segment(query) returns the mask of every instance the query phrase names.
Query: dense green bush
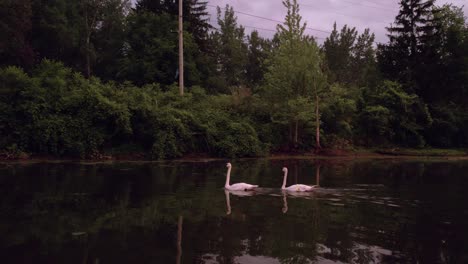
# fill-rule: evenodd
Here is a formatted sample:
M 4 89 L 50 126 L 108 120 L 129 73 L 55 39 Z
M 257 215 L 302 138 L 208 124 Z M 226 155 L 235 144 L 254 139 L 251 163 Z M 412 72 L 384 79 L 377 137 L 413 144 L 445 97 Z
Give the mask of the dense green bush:
M 0 70 L 0 81 L 3 85 L 2 90 L 9 91 L 6 96 L 2 96 L 2 105 L 9 105 L 11 115 L 2 115 L 2 118 L 7 118 L 8 130 L 3 129 L 2 134 L 8 138 L 8 144 L 17 144 L 20 148 L 34 153 L 45 154 L 85 157 L 99 151 L 106 144 L 110 144 L 113 137 L 120 134 L 130 133 L 130 115 L 127 106 L 112 99 L 113 86 L 103 84 L 97 79 L 86 80 L 79 74 L 73 72 L 59 63 L 44 60 L 29 77 L 18 69 L 8 68 Z M 17 96 L 13 102 L 7 99 L 12 96 Z M 6 143 L 2 142 L 4 148 Z
M 288 108 L 277 112 L 261 95 L 237 92 L 232 95 L 208 95 L 202 87 L 191 87 L 182 98 L 175 86 L 166 86 L 163 90 L 157 83 L 138 87 L 128 83 L 104 83 L 95 78 L 88 79 L 57 62 L 45 60 L 28 74 L 18 67 L 0 68 L 0 152 L 12 151 L 63 157 L 95 158 L 102 154 L 129 148 L 142 152 L 150 159 L 162 159 L 177 158 L 186 154 L 205 153 L 220 157 L 250 157 L 264 155 L 271 151 L 287 150 L 284 142 L 290 142 L 292 123 L 282 116 L 288 114 Z M 330 87 L 328 97 L 323 97 L 321 104 L 322 139 L 324 147 L 341 148 L 351 147 L 353 138 L 357 139 L 356 143 L 385 146 L 403 143 L 407 146 L 420 147 L 425 145 L 425 138 L 431 138 L 430 145 L 445 147 L 466 144 L 468 127 L 463 129 L 468 118 L 459 111 L 443 107 L 431 109 L 435 116 L 433 121 L 427 108 L 416 95 L 408 93 L 397 83 L 384 81 L 379 86 L 357 90 L 347 90 L 337 84 Z M 313 103 L 305 101 L 302 106 L 308 117 L 299 123 L 301 131 L 297 148 L 307 150 L 314 147 L 315 123 L 313 116 Z
M 192 137 L 184 140 L 186 149 L 190 149 L 193 152 L 207 152 L 215 156 L 230 157 L 234 157 L 257 156 L 265 153 L 265 147 L 260 141 L 251 121 L 247 117 L 239 116 L 232 96 L 220 95 L 206 95 L 203 89 L 194 86 L 187 95 L 182 98 L 177 95 L 167 100 L 174 107 L 178 109 L 182 108 L 186 110 L 186 114 L 184 119 L 185 125 L 191 132 Z M 172 93 L 165 93 L 166 97 Z M 199 141 L 195 143 L 195 137 Z
M 450 104 L 433 106 L 431 109 L 433 120 L 432 124 L 426 128 L 425 135 L 430 145 L 436 147 L 447 148 L 461 146 L 466 146 L 468 142 L 468 112 L 466 111 L 466 107 L 458 106 L 451 102 Z
M 422 147 L 426 144 L 423 136 L 424 128 L 431 124 L 432 118 L 426 105 L 422 103 L 420 99 L 417 95 L 406 92 L 400 84 L 389 81 L 385 81 L 375 88 L 367 89 L 363 91 L 359 120 L 361 129 L 368 139 L 375 140 L 374 144 L 402 144 L 411 147 Z
M 16 67 L 7 67 L 0 70 L 0 114 L 0 149 L 5 149 L 13 145 L 20 149 L 25 147 L 23 141 L 25 141 L 25 131 L 26 122 L 20 119 L 24 119 L 20 109 L 22 108 L 22 95 L 23 91 L 33 86 L 32 80 L 23 71 L 23 70 Z
M 0 70 L 0 109 L 2 110 L 0 130 L 3 136 L 0 141 L 0 149 L 6 149 L 13 145 L 19 149 L 38 154 L 49 154 L 57 156 L 92 157 L 106 149 L 117 148 L 124 144 L 137 144 L 154 159 L 177 158 L 187 153 L 200 152 L 207 152 L 213 155 L 227 157 L 256 156 L 264 153 L 264 148 L 248 119 L 237 116 L 226 107 L 232 98 L 228 96 L 216 96 L 206 95 L 203 89 L 194 86 L 183 98 L 179 96 L 175 87 L 165 92 L 160 89 L 159 85 L 148 85 L 140 88 L 127 83 L 122 84 L 104 83 L 95 78 L 87 79 L 65 67 L 60 63 L 45 60 L 28 75 L 18 68 L 8 67 Z

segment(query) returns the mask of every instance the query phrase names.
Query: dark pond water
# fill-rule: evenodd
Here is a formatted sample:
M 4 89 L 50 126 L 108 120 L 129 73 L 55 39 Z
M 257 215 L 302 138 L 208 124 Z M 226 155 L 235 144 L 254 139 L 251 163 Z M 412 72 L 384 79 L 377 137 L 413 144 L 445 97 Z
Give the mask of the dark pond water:
M 117 163 L 84 164 L 67 163 L 0 164 L 0 261 L 4 263 L 261 263 L 468 263 L 468 161 L 419 161 L 371 160 L 364 161 L 310 160 L 243 160 L 233 162 L 232 182 L 244 181 L 265 187 L 250 195 L 224 192 L 223 187 L 225 179 L 225 162 Z M 315 184 L 318 180 L 321 188 L 313 193 L 305 196 L 285 195 L 278 190 L 282 183 L 282 166 L 289 166 L 288 185 L 296 183 Z

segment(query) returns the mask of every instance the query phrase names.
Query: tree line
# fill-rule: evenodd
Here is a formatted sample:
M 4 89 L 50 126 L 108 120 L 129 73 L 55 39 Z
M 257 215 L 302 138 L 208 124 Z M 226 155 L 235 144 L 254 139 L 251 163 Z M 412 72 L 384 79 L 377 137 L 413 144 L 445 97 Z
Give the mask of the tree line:
M 272 39 L 262 37 L 256 30 L 247 35 L 232 6 L 217 7 L 217 26 L 208 24 L 208 2 L 200 0 L 184 0 L 184 39 L 185 77 L 188 92 L 186 96 L 177 96 L 176 89 L 178 72 L 177 3 L 170 0 L 138 0 L 133 8 L 128 0 L 83 0 L 79 1 L 5 0 L 0 3 L 0 134 L 0 149 L 7 153 L 51 154 L 57 156 L 98 157 L 104 153 L 114 155 L 127 152 L 146 153 L 147 157 L 158 159 L 179 157 L 191 153 L 208 153 L 215 156 L 257 156 L 279 151 L 319 151 L 323 148 L 378 147 L 430 147 L 463 148 L 468 145 L 467 85 L 468 81 L 468 28 L 462 8 L 451 5 L 438 6 L 434 0 L 400 0 L 400 10 L 393 23 L 387 28 L 389 42 L 376 45 L 374 34 L 369 29 L 359 32 L 356 28 L 346 25 L 339 29 L 336 24 L 322 45 L 305 32 L 307 27 L 300 14 L 300 7 L 296 0 L 282 1 L 287 14 Z

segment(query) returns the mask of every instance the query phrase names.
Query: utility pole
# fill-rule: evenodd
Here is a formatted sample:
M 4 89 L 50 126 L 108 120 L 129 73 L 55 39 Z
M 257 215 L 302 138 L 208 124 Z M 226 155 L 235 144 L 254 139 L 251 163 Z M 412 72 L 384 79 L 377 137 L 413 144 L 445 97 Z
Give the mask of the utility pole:
M 183 45 L 183 0 L 179 0 L 179 24 L 178 22 L 179 30 L 179 90 L 181 97 L 184 93 L 184 72 Z

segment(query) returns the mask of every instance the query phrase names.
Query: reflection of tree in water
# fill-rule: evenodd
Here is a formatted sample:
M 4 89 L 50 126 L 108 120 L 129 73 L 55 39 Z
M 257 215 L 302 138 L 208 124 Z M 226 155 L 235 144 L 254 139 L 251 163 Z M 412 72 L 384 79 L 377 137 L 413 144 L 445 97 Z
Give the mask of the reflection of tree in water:
M 261 217 L 251 216 L 238 212 L 247 209 L 249 201 L 242 198 L 243 194 L 237 195 L 233 193 L 232 197 L 235 198 L 235 203 L 233 208 L 229 199 L 229 192 L 225 192 L 226 198 L 226 206 L 229 210 L 232 206 L 232 214 L 225 219 L 218 219 L 217 232 L 205 237 L 210 245 L 216 245 L 216 248 L 210 248 L 210 252 L 216 252 L 217 262 L 222 263 L 235 263 L 236 256 L 274 256 L 282 260 L 282 263 L 303 263 L 304 260 L 314 258 L 315 254 L 314 246 L 318 231 L 318 222 L 317 203 L 307 209 L 311 213 L 303 210 L 299 214 L 306 214 L 306 217 L 296 215 L 295 218 L 304 219 L 302 223 L 292 225 L 287 218 L 277 219 L 282 216 L 276 214 L 271 217 Z M 295 199 L 295 202 L 302 203 L 301 199 Z
M 183 224 L 183 217 L 181 216 L 180 215 L 178 219 L 177 238 L 177 249 L 176 264 L 180 264 L 181 263 L 182 251 L 182 242 Z
M 101 262 L 149 261 L 172 262 L 177 254 L 179 219 L 183 218 L 183 238 L 185 247 L 181 262 L 188 263 L 211 253 L 220 263 L 234 263 L 239 256 L 271 256 L 285 263 L 300 263 L 306 259 L 312 260 L 322 257 L 335 261 L 363 263 L 379 257 L 384 262 L 399 261 L 394 257 L 382 253 L 385 248 L 397 249 L 403 257 L 414 262 L 439 258 L 442 253 L 449 262 L 460 263 L 466 238 L 453 230 L 465 230 L 466 215 L 460 212 L 467 209 L 465 205 L 445 202 L 461 200 L 466 183 L 461 176 L 467 169 L 466 165 L 448 166 L 444 164 L 425 162 L 360 162 L 318 165 L 298 161 L 298 182 L 314 183 L 310 174 L 322 173 L 321 185 L 351 186 L 355 183 L 366 182 L 385 186 L 364 192 L 361 200 L 353 196 L 356 192 L 342 192 L 340 198 L 346 206 L 331 205 L 325 200 L 288 197 L 288 211 L 284 215 L 281 210 L 283 198 L 264 196 L 240 197 L 231 194 L 232 213 L 226 216 L 226 196 L 220 188 L 224 182 L 224 163 L 203 165 L 171 164 L 163 166 L 148 163 L 139 165 L 81 164 L 40 164 L 24 166 L 13 166 L 8 173 L 0 174 L 0 189 L 2 196 L 0 203 L 0 242 L 3 249 L 39 242 L 39 251 L 67 262 L 67 253 L 80 248 L 79 254 L 90 262 L 100 255 Z M 237 166 L 236 179 L 269 184 L 281 182 L 281 165 L 288 162 L 244 161 Z M 417 197 L 428 202 L 415 206 L 387 207 L 382 197 L 398 197 L 403 201 L 410 201 Z M 86 232 L 88 251 L 71 236 L 72 232 Z M 433 230 L 429 239 L 417 241 L 417 237 L 427 237 L 427 230 Z M 317 250 L 317 244 L 325 245 L 326 250 Z M 440 198 L 433 198 L 435 191 Z M 268 179 L 266 175 L 279 178 Z

